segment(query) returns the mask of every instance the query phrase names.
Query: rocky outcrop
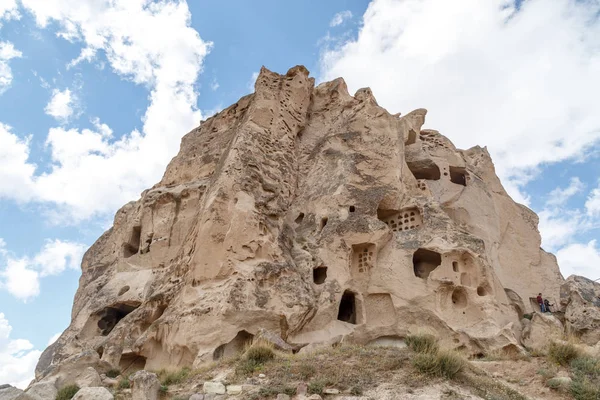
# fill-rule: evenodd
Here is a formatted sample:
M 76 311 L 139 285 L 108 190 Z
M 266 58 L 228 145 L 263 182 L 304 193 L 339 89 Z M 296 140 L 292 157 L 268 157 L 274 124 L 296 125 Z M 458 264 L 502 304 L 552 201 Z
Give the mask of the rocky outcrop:
M 575 335 L 581 339 L 587 345 L 592 346 L 600 344 L 600 283 L 591 280 L 580 276 L 570 276 L 560 290 L 561 305 L 564 307 L 567 332 Z
M 18 397 L 23 393 L 23 391 L 17 388 L 7 384 L 3 384 L 1 385 L 0 386 L 0 400 L 14 400 Z
M 536 312 L 533 315 L 531 320 L 524 319 L 522 322 L 523 326 L 522 337 L 522 344 L 530 350 L 545 351 L 552 342 L 564 339 L 564 327 L 560 320 L 551 314 L 547 313 L 540 313 Z
M 77 392 L 73 398 L 73 400 L 113 400 L 114 398 L 112 394 L 104 387 L 88 387 L 81 389 Z
M 342 78 L 315 86 L 306 69 L 296 66 L 282 76 L 262 68 L 253 93 L 205 121 L 183 138 L 179 154 L 171 161 L 161 181 L 118 211 L 112 226 L 84 255 L 79 289 L 75 297 L 70 326 L 44 354 L 36 372 L 38 380 L 55 376 L 73 357 L 91 361 L 98 370 L 113 365 L 127 375 L 137 370 L 197 365 L 234 354 L 261 332 L 273 332 L 294 350 L 343 341 L 364 344 L 381 341 L 401 341 L 408 333 L 427 330 L 442 338 L 443 345 L 476 353 L 492 349 L 520 347 L 520 317 L 533 310 L 531 300 L 539 292 L 556 303 L 563 280 L 554 257 L 540 249 L 537 215 L 512 200 L 501 185 L 486 148 L 458 149 L 438 131 L 421 129 L 427 112 L 421 108 L 399 118 L 378 105 L 369 88 L 350 95 Z

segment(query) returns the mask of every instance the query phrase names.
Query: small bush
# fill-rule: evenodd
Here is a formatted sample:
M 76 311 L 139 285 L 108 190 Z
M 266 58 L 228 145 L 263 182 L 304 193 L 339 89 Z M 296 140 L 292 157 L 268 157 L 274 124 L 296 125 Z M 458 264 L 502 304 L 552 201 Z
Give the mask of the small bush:
M 68 400 L 72 399 L 79 390 L 80 388 L 76 385 L 68 385 L 59 390 L 56 397 L 56 400 Z
M 190 374 L 190 368 L 185 367 L 177 371 L 173 371 L 165 372 L 161 373 L 163 376 L 161 380 L 161 384 L 166 386 L 179 384 L 185 380 Z
M 314 380 L 316 381 L 311 381 L 308 385 L 308 393 L 311 394 L 322 394 L 324 389 L 327 383 L 323 380 Z
M 263 364 L 271 360 L 275 357 L 275 354 L 272 347 L 262 343 L 258 343 L 254 344 L 246 350 L 245 357 L 248 361 L 249 360 L 253 361 L 259 364 Z
M 263 364 L 262 363 L 258 363 L 253 360 L 243 359 L 238 362 L 238 363 L 236 367 L 236 373 L 243 376 L 250 375 L 257 371 L 258 371 L 262 368 Z
M 453 378 L 465 367 L 465 360 L 458 354 L 451 351 L 444 351 L 436 354 L 430 353 L 419 353 L 413 360 L 413 366 L 420 372 L 429 375 L 443 377 L 449 379 Z
M 548 349 L 548 358 L 558 364 L 565 366 L 569 366 L 572 361 L 577 358 L 581 355 L 580 351 L 571 343 L 562 343 L 552 342 Z
M 118 387 L 121 389 L 126 389 L 130 388 L 130 382 L 128 378 L 127 377 L 123 377 L 119 382 Z
M 595 400 L 600 399 L 600 359 L 585 356 L 574 359 L 571 363 L 571 367 L 573 374 L 573 381 L 571 384 L 571 393 L 576 400 Z
M 433 335 L 425 334 L 418 334 L 416 335 L 408 335 L 405 339 L 407 346 L 417 353 L 421 353 L 425 354 L 430 353 L 436 353 L 439 348 L 437 340 Z
M 119 376 L 121 372 L 117 369 L 110 369 L 106 374 L 107 377 L 111 378 L 115 378 Z
M 300 365 L 299 364 L 298 370 L 299 368 L 299 374 L 303 380 L 307 380 L 311 377 L 315 375 L 317 371 L 315 367 L 312 364 L 304 363 Z
M 532 320 L 532 318 L 533 314 L 528 313 L 530 314 L 525 314 L 524 313 L 523 318 L 530 320 Z

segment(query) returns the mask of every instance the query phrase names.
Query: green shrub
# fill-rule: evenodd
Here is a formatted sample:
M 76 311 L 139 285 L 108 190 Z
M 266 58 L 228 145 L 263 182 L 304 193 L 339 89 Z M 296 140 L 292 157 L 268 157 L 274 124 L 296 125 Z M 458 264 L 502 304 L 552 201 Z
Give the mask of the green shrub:
M 523 318 L 530 320 L 532 320 L 532 318 L 533 314 L 525 314 L 524 313 Z
M 548 358 L 558 364 L 565 366 L 569 366 L 572 361 L 577 358 L 581 355 L 580 351 L 574 345 L 570 343 L 564 343 L 552 342 L 548 349 Z
M 167 386 L 182 383 L 190 374 L 190 368 L 185 367 L 177 371 L 170 371 L 161 373 L 163 376 L 161 380 L 161 384 Z
M 451 351 L 444 351 L 436 354 L 434 353 L 419 353 L 413 360 L 413 366 L 420 372 L 429 375 L 443 377 L 449 379 L 453 378 L 465 367 L 465 360 L 458 354 Z
M 596 400 L 600 399 L 600 360 L 589 356 L 585 356 L 574 359 L 571 363 L 571 368 L 573 375 L 573 381 L 571 384 L 571 393 L 576 400 Z
M 439 348 L 437 340 L 433 335 L 425 334 L 417 334 L 415 335 L 410 335 L 405 338 L 405 342 L 409 348 L 418 353 L 436 353 Z
M 263 364 L 271 360 L 275 357 L 275 353 L 271 347 L 265 344 L 259 343 L 254 344 L 246 350 L 245 357 L 248 360 L 253 361 L 259 364 Z
M 119 382 L 118 387 L 121 389 L 126 389 L 130 388 L 130 382 L 128 378 L 127 377 L 123 377 Z
M 115 378 L 119 376 L 121 372 L 117 369 L 110 369 L 106 374 L 107 377 L 111 378 Z
M 69 385 L 60 389 L 57 394 L 56 399 L 57 400 L 68 400 L 72 399 L 79 390 L 80 388 L 76 385 Z
M 323 380 L 313 380 L 315 381 L 311 381 L 308 385 L 308 393 L 311 394 L 322 394 L 324 389 L 327 383 Z

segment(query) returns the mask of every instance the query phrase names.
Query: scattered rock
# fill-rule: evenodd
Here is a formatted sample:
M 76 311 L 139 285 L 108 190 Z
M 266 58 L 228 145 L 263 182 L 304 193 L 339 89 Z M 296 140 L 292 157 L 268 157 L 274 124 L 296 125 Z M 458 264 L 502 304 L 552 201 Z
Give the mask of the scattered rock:
M 266 375 L 261 373 L 261 374 L 258 375 L 258 377 L 262 379 L 266 378 Z
M 340 393 L 341 392 L 337 389 L 333 388 L 326 388 L 328 389 L 324 389 L 323 393 L 329 395 L 336 395 Z
M 17 398 L 20 394 L 24 393 L 23 390 L 17 388 L 7 384 L 3 384 L 5 385 L 0 385 L 0 400 L 13 400 Z
M 551 388 L 552 389 L 558 389 L 560 388 L 565 389 L 569 389 L 570 385 L 571 385 L 572 379 L 569 377 L 555 377 L 550 379 L 546 382 L 547 386 Z
M 139 370 L 129 378 L 133 382 L 132 391 L 132 400 L 159 400 L 159 392 L 161 385 L 159 380 L 156 374 L 143 370 Z
M 220 382 L 214 382 L 206 381 L 208 382 L 204 382 L 203 387 L 204 393 L 207 394 L 211 393 L 214 394 L 224 394 L 226 393 L 226 389 L 224 385 Z
M 290 400 L 290 396 L 286 394 L 280 393 L 279 393 L 276 398 L 276 400 Z
M 204 400 L 204 394 L 201 394 L 197 393 L 199 394 L 194 394 L 191 396 L 190 396 L 189 400 Z
M 112 394 L 104 387 L 86 387 L 79 390 L 75 395 L 72 400 L 113 400 L 114 398 Z
M 44 382 L 39 382 L 32 385 L 27 389 L 25 393 L 28 397 L 25 397 L 26 400 L 29 397 L 34 400 L 54 400 L 58 392 L 54 381 L 42 381 Z
M 243 389 L 241 385 L 230 385 L 226 387 L 227 393 L 227 394 L 232 395 L 238 395 L 242 393 L 243 391 Z
M 306 395 L 308 387 L 306 383 L 302 382 L 297 385 L 296 392 L 297 395 Z
M 321 396 L 317 394 L 314 394 L 310 396 L 306 399 L 309 400 L 322 400 L 322 397 Z

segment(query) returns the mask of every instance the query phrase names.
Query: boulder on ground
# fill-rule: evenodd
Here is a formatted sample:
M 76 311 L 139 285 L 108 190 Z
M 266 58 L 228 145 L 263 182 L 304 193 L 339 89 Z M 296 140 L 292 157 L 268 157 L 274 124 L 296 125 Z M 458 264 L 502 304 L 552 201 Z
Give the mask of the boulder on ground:
M 0 385 L 0 400 L 12 400 L 16 399 L 19 395 L 23 393 L 23 390 L 17 388 L 7 384 L 2 384 L 4 385 Z
M 565 309 L 565 320 L 567 331 L 576 335 L 585 343 L 590 346 L 594 346 L 600 343 L 600 284 L 584 277 L 572 275 L 568 278 L 565 284 L 562 285 L 560 289 L 561 304 Z
M 551 314 L 547 313 L 542 313 L 534 312 L 531 320 L 524 323 L 521 339 L 524 346 L 531 350 L 545 350 L 551 342 L 562 339 L 564 335 L 564 328 L 560 320 Z
M 129 378 L 133 382 L 132 391 L 132 400 L 158 400 L 159 396 L 159 391 L 161 386 L 157 374 L 143 370 L 139 370 Z
M 79 390 L 75 395 L 72 400 L 113 400 L 114 398 L 112 394 L 104 387 L 86 387 Z
M 17 400 L 55 400 L 58 392 L 54 381 L 50 380 L 51 381 L 44 381 L 35 383 L 28 388 L 27 389 L 24 394 L 17 398 Z

